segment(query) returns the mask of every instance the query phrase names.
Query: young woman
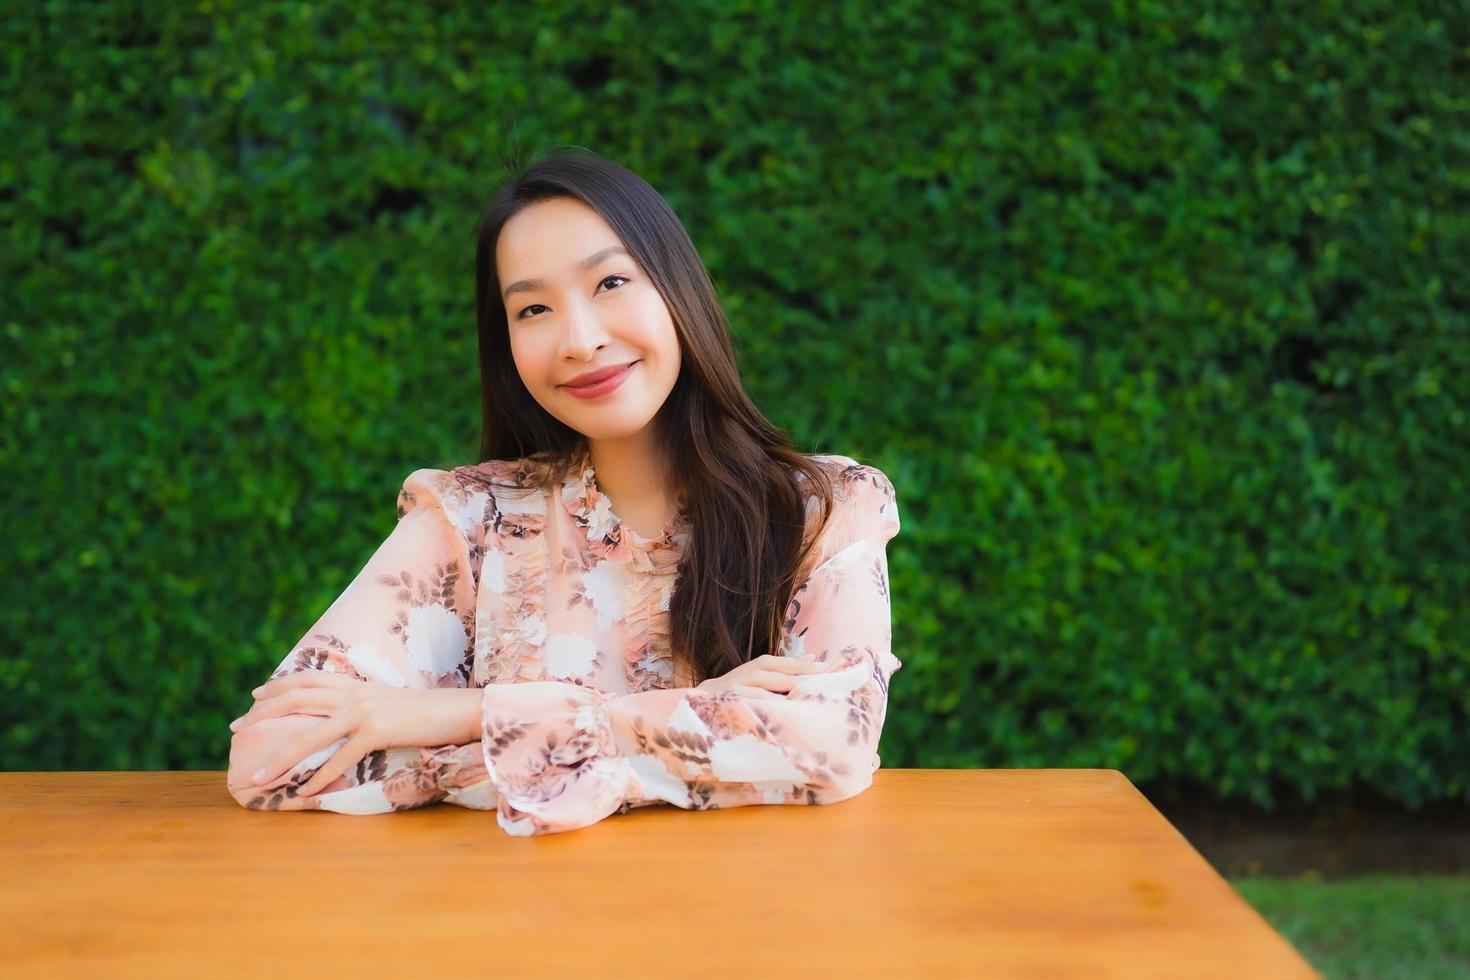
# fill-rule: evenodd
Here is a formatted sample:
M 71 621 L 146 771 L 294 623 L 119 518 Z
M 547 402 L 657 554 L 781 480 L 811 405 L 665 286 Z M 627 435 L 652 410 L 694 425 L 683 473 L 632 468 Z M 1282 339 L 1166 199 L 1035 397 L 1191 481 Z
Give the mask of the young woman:
M 747 398 L 712 281 L 675 213 L 649 184 L 623 167 L 591 154 L 557 152 L 528 167 L 499 194 L 481 221 L 475 264 L 482 404 L 482 463 L 410 473 L 399 494 L 397 526 L 354 580 L 278 667 L 234 730 L 227 787 L 246 808 L 378 813 L 442 802 L 495 811 L 505 832 L 520 836 L 570 830 L 632 808 L 667 802 L 686 809 L 838 802 L 870 786 L 893 671 L 885 543 L 900 530 L 893 485 L 880 470 L 843 455 L 804 456 Z

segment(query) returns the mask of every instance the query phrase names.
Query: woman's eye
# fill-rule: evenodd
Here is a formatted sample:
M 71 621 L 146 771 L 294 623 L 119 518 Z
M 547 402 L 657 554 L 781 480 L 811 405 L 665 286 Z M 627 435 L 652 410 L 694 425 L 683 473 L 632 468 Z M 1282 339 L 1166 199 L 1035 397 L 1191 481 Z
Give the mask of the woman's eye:
M 540 304 L 533 304 L 522 309 L 517 315 L 517 319 L 521 319 L 525 317 L 530 310 L 538 308 L 546 308 Z M 624 282 L 629 281 L 627 277 L 615 274 L 606 277 L 598 283 L 602 285 L 613 279 L 621 280 Z

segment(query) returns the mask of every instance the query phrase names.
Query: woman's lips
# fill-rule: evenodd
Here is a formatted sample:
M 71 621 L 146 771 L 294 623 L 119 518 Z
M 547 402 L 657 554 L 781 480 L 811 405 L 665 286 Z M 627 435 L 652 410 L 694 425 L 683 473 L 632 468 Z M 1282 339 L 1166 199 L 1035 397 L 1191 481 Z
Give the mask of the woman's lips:
M 577 397 L 583 399 L 592 399 L 604 396 L 616 390 L 630 374 L 632 368 L 642 362 L 636 361 L 627 365 L 615 374 L 594 384 L 581 386 L 564 385 L 565 390 Z

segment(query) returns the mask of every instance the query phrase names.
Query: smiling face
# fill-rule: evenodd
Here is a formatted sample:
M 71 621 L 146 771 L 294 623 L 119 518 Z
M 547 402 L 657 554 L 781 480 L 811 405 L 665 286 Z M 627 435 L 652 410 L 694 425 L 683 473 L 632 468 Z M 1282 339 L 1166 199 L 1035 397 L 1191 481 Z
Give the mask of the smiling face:
M 663 405 L 679 374 L 681 355 L 672 317 L 660 293 L 602 216 L 582 201 L 559 196 L 530 204 L 505 223 L 496 242 L 496 268 L 507 318 L 510 348 L 519 376 L 532 397 L 552 416 L 593 440 L 621 440 L 641 434 Z M 568 384 L 583 374 L 630 364 L 634 366 L 607 384 L 578 393 Z

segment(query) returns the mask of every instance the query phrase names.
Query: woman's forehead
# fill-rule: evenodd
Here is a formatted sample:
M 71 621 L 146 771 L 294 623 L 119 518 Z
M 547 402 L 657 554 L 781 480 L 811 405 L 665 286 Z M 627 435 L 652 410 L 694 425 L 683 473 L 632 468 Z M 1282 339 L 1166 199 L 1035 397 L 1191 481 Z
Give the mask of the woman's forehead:
M 569 262 L 602 245 L 619 243 L 617 235 L 599 212 L 579 200 L 561 197 L 531 203 L 509 219 L 502 228 L 497 243 L 497 256 L 509 262 L 542 258 L 553 260 L 560 258 Z

